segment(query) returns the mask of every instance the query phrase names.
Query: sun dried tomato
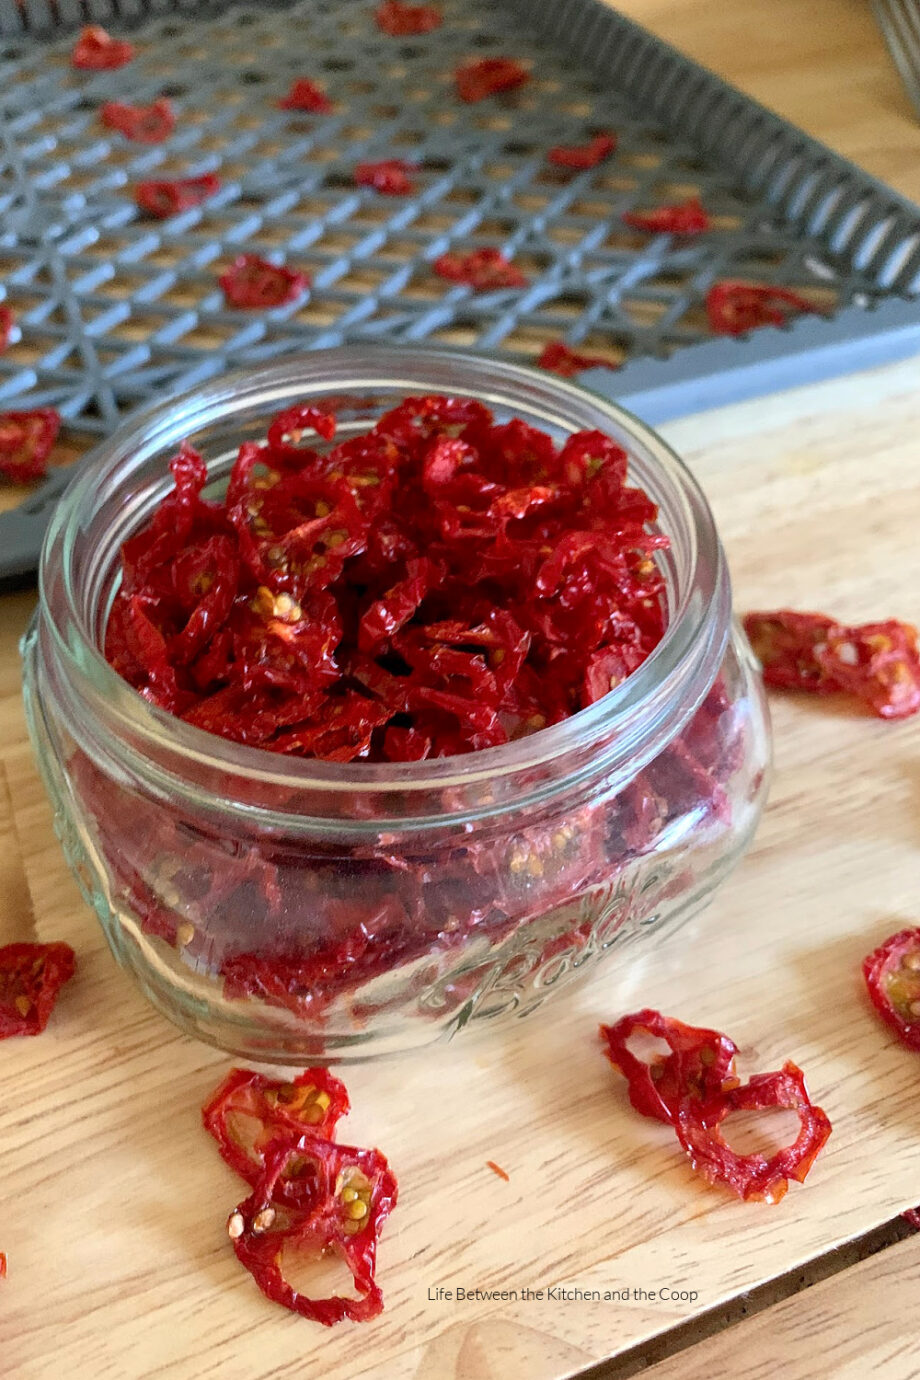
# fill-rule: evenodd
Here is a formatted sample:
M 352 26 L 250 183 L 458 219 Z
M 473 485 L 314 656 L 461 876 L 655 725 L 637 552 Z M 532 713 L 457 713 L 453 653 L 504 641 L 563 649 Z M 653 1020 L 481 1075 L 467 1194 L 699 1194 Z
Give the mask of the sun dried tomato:
M 138 206 L 149 215 L 163 219 L 202 204 L 221 189 L 220 179 L 214 174 L 206 174 L 196 177 L 172 180 L 146 181 L 138 184 L 135 190 L 135 200 Z
M 827 1115 L 810 1101 L 802 1071 L 788 1060 L 781 1071 L 755 1075 L 745 1084 L 731 1088 L 712 1100 L 682 1099 L 675 1120 L 677 1135 L 693 1166 L 711 1182 L 725 1184 L 743 1199 L 776 1203 L 786 1194 L 789 1178 L 803 1182 L 833 1128 Z M 719 1127 L 735 1111 L 763 1111 L 780 1108 L 795 1111 L 800 1119 L 800 1131 L 794 1143 L 769 1156 L 759 1153 L 743 1154 L 731 1149 Z
M 313 80 L 301 78 L 293 81 L 288 94 L 278 101 L 278 106 L 283 109 L 320 114 L 329 114 L 335 109 L 333 103 L 322 89 Z
M 132 61 L 135 56 L 135 48 L 129 41 L 115 39 L 100 26 L 92 25 L 83 29 L 72 52 L 72 65 L 76 68 L 90 70 L 107 70 L 120 68 Z
M 267 441 L 273 457 L 288 461 L 304 462 L 316 458 L 316 452 L 300 445 L 304 432 L 311 431 L 328 441 L 334 439 L 337 423 L 335 415 L 327 410 L 308 405 L 289 408 L 274 418 L 267 431 Z
M 73 977 L 76 965 L 74 952 L 68 944 L 58 942 L 49 944 L 29 943 L 15 943 L 0 947 L 0 1039 L 23 1035 L 37 1035 L 45 1029 L 56 1002 L 60 988 Z
M 4 1253 L 0 1252 L 0 1279 L 5 1279 L 7 1276 L 7 1258 Z
M 7 348 L 15 321 L 14 315 L 10 308 L 0 305 L 0 354 Z
M 301 296 L 309 285 L 307 274 L 276 265 L 253 254 L 243 254 L 220 276 L 219 281 L 229 306 L 241 309 L 268 309 L 289 303 Z
M 547 154 L 548 161 L 556 165 L 573 169 L 584 170 L 594 168 L 613 154 L 617 146 L 616 134 L 608 133 L 597 133 L 591 140 L 582 145 L 552 147 Z
M 433 261 L 432 268 L 437 275 L 451 281 L 467 284 L 479 292 L 504 288 L 522 288 L 528 285 L 528 278 L 496 248 L 485 247 L 465 254 L 455 252 L 445 253 Z
M 707 294 L 705 303 L 710 329 L 717 334 L 739 335 L 762 326 L 783 326 L 791 317 L 801 314 L 819 312 L 819 308 L 808 298 L 792 290 L 765 284 L 756 284 L 733 280 L 723 280 L 713 284 Z
M 863 963 L 863 973 L 872 1003 L 885 1022 L 895 1031 L 902 1042 L 912 1049 L 920 1050 L 920 928 L 908 928 L 893 935 L 882 945 L 866 957 Z
M 381 31 L 391 36 L 408 36 L 426 34 L 441 26 L 443 19 L 440 9 L 432 5 L 416 5 L 401 3 L 401 0 L 385 0 L 375 11 L 375 22 Z
M 161 143 L 173 133 L 176 122 L 171 103 L 166 98 L 159 98 L 148 106 L 136 106 L 119 102 L 108 102 L 101 108 L 100 119 L 105 126 L 120 133 L 129 140 L 149 144 Z
M 626 1016 L 611 1026 L 601 1025 L 600 1033 L 607 1046 L 607 1057 L 627 1080 L 630 1103 L 643 1115 L 674 1124 L 680 1104 L 686 1099 L 705 1103 L 739 1081 L 734 1074 L 735 1043 L 718 1031 L 690 1026 L 651 1009 L 645 1009 Z M 629 1050 L 629 1041 L 639 1033 L 665 1041 L 672 1052 L 644 1060 Z
M 468 103 L 475 103 L 491 96 L 518 88 L 530 81 L 530 72 L 518 60 L 502 57 L 495 57 L 468 62 L 457 69 L 455 75 L 456 89 L 460 99 Z
M 744 626 L 762 666 L 766 684 L 777 688 L 823 694 L 846 692 L 861 699 L 876 715 L 885 718 L 906 718 L 920 711 L 920 659 L 915 628 L 896 620 L 853 626 L 840 625 L 826 615 L 780 610 L 767 613 L 758 612 L 745 615 Z
M 651 233 L 665 233 L 687 236 L 700 234 L 709 230 L 712 225 L 711 219 L 698 198 L 691 198 L 682 203 L 671 205 L 664 205 L 645 212 L 628 212 L 623 214 L 622 219 L 630 227 Z
M 377 162 L 364 162 L 356 166 L 354 175 L 356 184 L 370 187 L 382 194 L 396 196 L 410 195 L 416 190 L 415 183 L 409 174 L 418 170 L 418 165 L 401 159 L 390 159 Z
M 224 1161 L 255 1188 L 264 1166 L 264 1151 L 271 1142 L 287 1137 L 295 1139 L 307 1130 L 326 1139 L 333 1138 L 338 1121 L 349 1111 L 348 1094 L 343 1084 L 325 1069 L 311 1068 L 289 1082 L 275 1081 L 251 1070 L 236 1068 L 229 1073 L 202 1110 L 203 1124 L 216 1141 Z M 304 1180 L 294 1180 L 294 1191 L 306 1189 Z
M 238 1258 L 268 1298 L 303 1316 L 330 1326 L 341 1320 L 365 1321 L 379 1314 L 383 1306 L 382 1292 L 376 1282 L 376 1248 L 382 1225 L 397 1201 L 397 1182 L 380 1151 L 339 1146 L 316 1135 L 304 1134 L 296 1140 L 281 1140 L 265 1149 L 263 1171 L 251 1195 L 229 1216 L 228 1231 Z M 314 1300 L 296 1289 L 284 1277 L 283 1257 L 286 1248 L 322 1256 L 336 1255 L 350 1270 L 358 1298 L 334 1296 Z M 300 1177 L 310 1186 L 301 1203 L 279 1198 L 279 1185 L 294 1185 Z
M 616 363 L 605 357 L 579 352 L 561 341 L 552 341 L 545 346 L 537 361 L 537 366 L 566 378 L 571 378 L 582 372 L 595 368 L 615 369 L 619 367 Z
M 47 408 L 24 411 L 0 412 L 0 477 L 16 483 L 28 483 L 42 478 L 47 472 L 47 462 L 60 430 L 61 420 L 57 410 Z

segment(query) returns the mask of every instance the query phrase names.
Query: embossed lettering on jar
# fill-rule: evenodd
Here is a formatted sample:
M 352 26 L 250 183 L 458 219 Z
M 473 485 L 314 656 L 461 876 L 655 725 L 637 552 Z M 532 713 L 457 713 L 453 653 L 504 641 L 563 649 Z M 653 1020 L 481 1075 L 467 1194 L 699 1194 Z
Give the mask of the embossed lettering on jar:
M 428 1043 L 464 1028 L 527 1013 L 605 956 L 609 968 L 629 965 L 639 946 L 660 941 L 709 896 L 742 852 L 756 825 L 764 794 L 770 741 L 761 684 L 745 638 L 732 620 L 728 573 L 710 511 L 694 479 L 657 436 L 618 408 L 566 381 L 491 359 L 449 351 L 326 350 L 210 383 L 183 399 L 139 413 L 97 450 L 63 500 L 52 522 L 43 552 L 41 606 L 24 644 L 30 728 L 66 854 L 118 957 L 158 1008 L 188 1032 L 249 1058 L 285 1061 L 360 1058 Z M 648 660 L 612 692 L 567 720 L 499 747 L 455 757 L 403 763 L 293 761 L 205 733 L 154 708 L 117 676 L 100 652 L 123 542 L 148 520 L 171 485 L 167 464 L 186 438 L 209 460 L 210 492 L 219 495 L 240 443 L 264 435 L 268 419 L 295 403 L 336 409 L 339 440 L 361 433 L 404 397 L 435 393 L 484 399 L 502 421 L 516 416 L 561 440 L 579 429 L 603 430 L 630 453 L 630 479 L 656 500 L 671 549 L 657 553 L 666 588 L 668 631 Z

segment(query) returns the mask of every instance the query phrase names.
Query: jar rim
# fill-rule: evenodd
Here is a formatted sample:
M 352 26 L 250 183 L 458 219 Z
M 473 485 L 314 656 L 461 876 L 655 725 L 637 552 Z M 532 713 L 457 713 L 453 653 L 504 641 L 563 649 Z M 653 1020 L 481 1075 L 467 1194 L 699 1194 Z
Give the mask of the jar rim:
M 710 507 L 694 475 L 657 433 L 622 407 L 565 379 L 485 354 L 427 346 L 423 348 L 350 346 L 286 357 L 285 362 L 221 375 L 192 390 L 133 412 L 109 438 L 91 451 L 59 501 L 44 540 L 39 574 L 40 608 L 68 676 L 104 703 L 109 724 L 130 734 L 133 742 L 168 747 L 198 769 L 236 773 L 266 786 L 321 792 L 432 791 L 551 766 L 597 739 L 614 740 L 618 759 L 629 755 L 643 735 L 638 720 L 653 703 L 671 703 L 691 681 L 714 680 L 728 635 L 730 597 L 724 558 Z M 209 422 L 223 422 L 260 399 L 275 411 L 289 405 L 292 395 L 363 392 L 376 389 L 474 396 L 489 405 L 526 411 L 573 430 L 596 428 L 610 434 L 628 449 L 631 474 L 644 483 L 653 479 L 652 496 L 682 530 L 668 533 L 682 554 L 681 587 L 662 640 L 639 668 L 611 693 L 564 720 L 506 744 L 455 756 L 403 763 L 334 763 L 308 758 L 291 758 L 212 735 L 150 704 L 109 666 L 98 645 L 87 606 L 77 587 L 76 564 L 85 519 L 98 497 L 126 463 L 138 464 L 162 448 L 177 446 L 191 431 Z M 54 607 L 50 591 L 64 589 L 65 609 Z

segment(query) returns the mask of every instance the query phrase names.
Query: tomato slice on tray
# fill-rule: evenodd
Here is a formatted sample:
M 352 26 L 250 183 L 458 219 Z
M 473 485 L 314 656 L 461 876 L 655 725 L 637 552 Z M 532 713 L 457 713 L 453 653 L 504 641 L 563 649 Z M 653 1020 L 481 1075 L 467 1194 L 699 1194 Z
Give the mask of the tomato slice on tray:
M 72 52 L 72 65 L 76 68 L 88 70 L 110 70 L 119 68 L 131 62 L 135 56 L 135 48 L 130 42 L 113 38 L 106 30 L 99 26 L 91 25 L 83 29 Z
M 0 412 L 0 477 L 18 483 L 29 483 L 44 477 L 47 471 L 47 462 L 59 433 L 61 420 L 57 410 L 46 408 L 23 411 Z
M 406 36 L 426 34 L 439 27 L 443 21 L 441 11 L 433 5 L 415 5 L 403 3 L 399 0 L 385 0 L 375 11 L 375 21 L 379 29 L 390 36 Z
M 103 105 L 99 118 L 105 126 L 120 133 L 126 138 L 135 142 L 150 144 L 162 142 L 174 131 L 176 122 L 170 101 L 160 97 L 149 106 L 137 106 L 119 102 L 109 102 Z

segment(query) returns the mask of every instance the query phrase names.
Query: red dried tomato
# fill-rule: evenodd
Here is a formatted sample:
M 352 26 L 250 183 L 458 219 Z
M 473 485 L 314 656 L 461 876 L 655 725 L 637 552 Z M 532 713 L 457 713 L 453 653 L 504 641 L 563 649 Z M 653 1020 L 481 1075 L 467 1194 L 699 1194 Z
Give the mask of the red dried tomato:
M 135 200 L 138 206 L 149 215 L 162 219 L 200 205 L 220 190 L 221 182 L 215 174 L 207 174 L 196 177 L 183 179 L 141 182 L 135 189 Z
M 307 1130 L 326 1139 L 332 1139 L 339 1119 L 349 1111 L 348 1094 L 343 1084 L 325 1069 L 308 1069 L 290 1082 L 274 1081 L 251 1070 L 237 1068 L 231 1071 L 202 1110 L 203 1124 L 216 1141 L 224 1161 L 255 1188 L 264 1166 L 264 1151 L 271 1142 L 287 1137 L 295 1139 Z M 305 1186 L 302 1180 L 296 1180 L 292 1192 L 303 1191 Z
M 920 659 L 915 628 L 896 620 L 853 626 L 840 625 L 826 615 L 780 610 L 767 613 L 758 612 L 745 615 L 744 625 L 755 652 L 761 662 L 766 684 L 778 688 L 824 694 L 845 692 L 860 698 L 877 715 L 884 718 L 906 718 L 920 711 Z
M 285 109 L 320 114 L 328 114 L 334 110 L 334 104 L 320 87 L 311 79 L 301 78 L 293 81 L 288 94 L 278 101 L 278 107 Z
M 364 162 L 356 166 L 354 175 L 356 184 L 370 187 L 385 195 L 401 196 L 412 194 L 415 190 L 415 184 L 408 174 L 418 170 L 418 165 L 399 159 L 391 159 L 378 162 Z
M 401 0 L 385 0 L 375 11 L 375 21 L 381 31 L 391 36 L 407 36 L 425 34 L 439 28 L 443 21 L 441 11 L 433 5 L 414 5 L 401 3 Z
M 229 1216 L 228 1231 L 238 1258 L 268 1298 L 303 1316 L 330 1326 L 341 1320 L 366 1321 L 380 1313 L 384 1302 L 376 1278 L 376 1249 L 381 1227 L 397 1200 L 397 1182 L 380 1151 L 339 1146 L 316 1135 L 304 1134 L 296 1140 L 279 1140 L 265 1149 L 264 1168 L 251 1195 Z M 337 1255 L 351 1271 L 358 1298 L 332 1297 L 313 1299 L 295 1289 L 283 1275 L 283 1254 L 290 1247 L 319 1256 Z M 301 1201 L 292 1200 L 292 1188 L 301 1179 L 308 1186 Z
M 630 1102 L 643 1115 L 674 1125 L 679 1107 L 684 1100 L 706 1103 L 739 1082 L 734 1073 L 735 1043 L 718 1031 L 690 1026 L 651 1009 L 645 1009 L 626 1016 L 611 1026 L 601 1025 L 600 1033 L 607 1046 L 607 1058 L 627 1079 Z M 672 1052 L 646 1060 L 632 1053 L 628 1043 L 638 1032 L 665 1041 Z
M 723 280 L 712 285 L 706 296 L 706 310 L 711 330 L 718 334 L 738 335 L 762 326 L 783 326 L 792 316 L 808 313 L 819 313 L 819 309 L 810 299 L 792 290 L 764 284 L 755 284 L 733 280 Z
M 901 1041 L 912 1049 L 920 1050 L 920 928 L 908 928 L 893 935 L 863 961 L 863 972 L 871 1000 L 884 1021 L 894 1029 Z
M 0 1252 L 0 1279 L 5 1279 L 7 1276 L 7 1258 L 4 1253 Z
M 652 233 L 665 233 L 687 236 L 700 234 L 709 230 L 712 224 L 711 219 L 698 198 L 691 198 L 681 203 L 672 205 L 664 205 L 645 212 L 628 212 L 623 214 L 622 219 L 630 227 Z
M 135 48 L 129 41 L 115 39 L 100 26 L 92 25 L 83 29 L 73 50 L 71 60 L 75 68 L 90 70 L 107 70 L 119 68 L 131 62 L 135 56 Z
M 518 88 L 530 81 L 530 73 L 518 60 L 502 57 L 495 57 L 468 62 L 457 69 L 455 75 L 456 89 L 460 99 L 468 103 L 475 103 L 491 96 Z
M 314 450 L 301 446 L 300 442 L 305 432 L 312 431 L 327 441 L 331 441 L 336 433 L 337 420 L 332 412 L 309 405 L 305 406 L 298 405 L 286 410 L 274 418 L 268 429 L 267 435 L 268 445 L 273 459 L 303 462 L 317 458 Z
M 294 301 L 304 293 L 310 281 L 306 274 L 288 268 L 275 265 L 255 255 L 245 254 L 238 257 L 227 271 L 220 276 L 219 281 L 228 304 L 239 309 L 269 309 Z
M 743 1199 L 776 1203 L 785 1195 L 790 1178 L 802 1183 L 832 1130 L 828 1116 L 810 1101 L 802 1071 L 788 1060 L 781 1071 L 755 1075 L 745 1084 L 731 1088 L 716 1098 L 705 1101 L 684 1098 L 679 1105 L 676 1121 L 677 1135 L 693 1166 L 712 1183 L 723 1183 Z M 723 1137 L 720 1126 L 731 1113 L 738 1111 L 763 1111 L 775 1108 L 794 1110 L 800 1118 L 800 1131 L 794 1143 L 768 1156 L 758 1153 L 742 1154 L 732 1149 Z
M 528 278 L 496 248 L 486 247 L 465 254 L 454 252 L 446 253 L 435 259 L 432 265 L 434 272 L 447 280 L 470 285 L 477 291 L 486 291 L 507 288 L 522 288 L 528 285 Z
M 613 154 L 617 146 L 617 136 L 611 132 L 597 134 L 585 144 L 572 146 L 557 146 L 550 149 L 547 156 L 548 160 L 555 165 L 578 170 L 585 170 L 594 168 Z
M 74 976 L 76 962 L 74 952 L 68 944 L 58 942 L 49 944 L 27 943 L 14 943 L 0 948 L 0 1039 L 23 1035 L 37 1035 L 45 1029 L 56 1002 L 60 988 Z
M 16 483 L 29 483 L 44 477 L 47 471 L 47 462 L 60 430 L 61 420 L 57 410 L 47 408 L 22 411 L 0 412 L 0 477 Z
M 546 345 L 537 361 L 538 367 L 567 378 L 573 377 L 582 372 L 595 368 L 615 369 L 619 367 L 616 363 L 602 356 L 591 355 L 574 350 L 562 341 L 553 341 Z
M 148 106 L 136 106 L 119 102 L 109 102 L 103 105 L 100 115 L 101 121 L 106 127 L 117 131 L 130 140 L 148 144 L 155 144 L 163 141 L 171 135 L 175 128 L 176 120 L 171 104 L 166 98 L 159 98 Z
M 0 305 L 0 354 L 7 348 L 15 321 L 14 315 L 10 308 Z

